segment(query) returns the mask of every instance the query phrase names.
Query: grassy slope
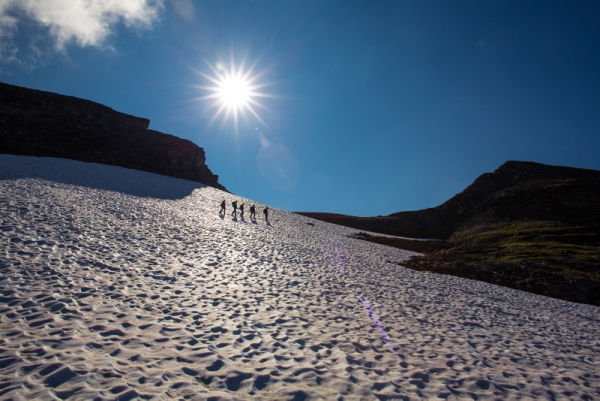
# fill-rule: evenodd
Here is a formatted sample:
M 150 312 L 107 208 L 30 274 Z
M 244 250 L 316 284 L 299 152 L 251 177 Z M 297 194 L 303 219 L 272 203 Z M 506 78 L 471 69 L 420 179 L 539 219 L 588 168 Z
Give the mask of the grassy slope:
M 447 241 L 458 246 L 447 251 L 448 255 L 453 253 L 462 255 L 465 260 L 474 261 L 479 260 L 513 262 L 526 259 L 545 262 L 567 259 L 577 262 L 588 262 L 600 264 L 600 238 L 598 234 L 585 227 L 574 227 L 555 222 L 535 221 L 526 221 L 522 222 L 502 223 L 483 226 L 476 226 L 458 230 Z
M 472 227 L 457 231 L 448 241 L 427 242 L 369 235 L 362 233 L 357 238 L 422 253 L 424 257 L 415 257 L 406 262 L 397 263 L 412 269 L 453 275 L 492 283 L 512 288 L 575 302 L 586 303 L 600 306 L 600 239 L 598 235 L 582 227 L 571 227 L 553 222 L 526 222 L 504 223 Z

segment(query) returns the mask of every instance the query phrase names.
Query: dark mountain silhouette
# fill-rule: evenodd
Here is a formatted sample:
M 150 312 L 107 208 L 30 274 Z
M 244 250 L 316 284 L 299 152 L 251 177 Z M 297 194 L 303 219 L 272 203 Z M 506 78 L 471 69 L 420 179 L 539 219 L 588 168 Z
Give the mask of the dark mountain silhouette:
M 441 241 L 420 241 L 358 233 L 357 238 L 422 253 L 423 257 L 414 257 L 408 261 L 389 261 L 412 269 L 459 276 L 571 301 L 600 305 L 600 171 L 543 165 L 538 163 L 509 161 L 492 173 L 483 174 L 462 192 L 438 207 L 416 211 L 395 213 L 389 216 L 364 218 L 324 213 L 299 213 L 306 216 L 346 226 L 378 233 L 414 238 L 433 238 Z
M 190 141 L 149 129 L 150 120 L 124 114 L 102 105 L 88 100 L 0 83 L 0 153 L 18 155 L 56 157 L 117 166 L 160 174 L 198 182 L 221 189 L 225 189 L 218 181 L 218 176 L 213 174 L 205 163 L 205 151 Z
M 327 213 L 298 213 L 309 217 L 354 228 L 392 235 L 416 238 L 426 238 L 446 240 L 459 229 L 481 224 L 533 220 L 553 221 L 571 225 L 591 227 L 598 229 L 600 225 L 600 171 L 576 168 L 552 166 L 530 162 L 508 161 L 492 173 L 486 173 L 477 178 L 469 187 L 440 206 L 428 209 L 395 213 L 388 216 L 376 217 L 357 217 Z

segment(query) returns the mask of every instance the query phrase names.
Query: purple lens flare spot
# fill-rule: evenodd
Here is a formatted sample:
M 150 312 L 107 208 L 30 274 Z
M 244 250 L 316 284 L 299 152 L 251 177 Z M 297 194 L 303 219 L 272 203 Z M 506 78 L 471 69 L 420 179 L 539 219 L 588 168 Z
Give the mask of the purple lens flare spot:
M 328 238 L 324 243 L 322 248 L 323 254 L 323 260 L 325 264 L 331 269 L 339 272 L 343 272 L 348 268 L 349 259 L 347 251 L 344 245 L 340 242 L 332 238 Z
M 384 329 L 376 315 L 372 307 L 366 297 L 362 293 L 360 296 L 361 301 L 369 314 L 369 315 L 375 324 L 386 344 L 389 350 L 392 354 L 397 355 L 395 351 L 391 340 L 387 333 Z

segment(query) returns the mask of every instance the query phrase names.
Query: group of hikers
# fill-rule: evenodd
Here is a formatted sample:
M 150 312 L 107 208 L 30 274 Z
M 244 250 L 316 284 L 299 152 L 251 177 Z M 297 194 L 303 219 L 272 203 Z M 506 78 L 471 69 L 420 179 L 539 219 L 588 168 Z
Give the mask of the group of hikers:
M 233 201 L 232 206 L 233 210 L 231 216 L 237 218 L 238 201 Z M 251 205 L 249 211 L 250 209 L 250 219 L 253 220 L 257 219 L 255 214 L 256 210 L 255 205 Z M 226 211 L 226 202 L 224 199 L 221 203 L 221 208 L 219 212 L 220 216 L 221 214 L 225 215 Z M 266 222 L 268 223 L 268 218 L 269 208 L 265 207 L 263 210 L 264 217 Z M 243 220 L 244 214 L 244 203 L 239 206 L 240 216 Z

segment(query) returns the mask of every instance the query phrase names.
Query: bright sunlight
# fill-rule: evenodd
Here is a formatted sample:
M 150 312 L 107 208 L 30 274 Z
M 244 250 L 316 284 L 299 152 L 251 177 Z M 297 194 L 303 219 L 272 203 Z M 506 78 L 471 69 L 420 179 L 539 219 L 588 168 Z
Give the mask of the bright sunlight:
M 231 107 L 239 107 L 247 104 L 249 97 L 249 88 L 247 83 L 243 79 L 236 77 L 231 78 L 227 79 L 221 83 L 220 91 L 218 92 L 222 101 L 226 104 Z
M 221 62 L 214 65 L 205 60 L 205 62 L 211 70 L 213 74 L 210 75 L 197 70 L 197 73 L 212 83 L 212 86 L 196 86 L 200 89 L 212 92 L 209 94 L 201 97 L 196 100 L 206 100 L 215 99 L 210 108 L 215 108 L 216 112 L 208 123 L 209 127 L 218 117 L 224 113 L 225 121 L 232 115 L 235 126 L 236 132 L 238 131 L 238 125 L 240 116 L 248 122 L 249 113 L 265 126 L 268 126 L 258 112 L 258 108 L 267 111 L 271 111 L 257 100 L 257 98 L 274 98 L 275 96 L 260 92 L 259 90 L 270 84 L 257 84 L 256 81 L 267 72 L 262 70 L 260 73 L 254 73 L 255 63 L 245 71 L 245 60 L 237 69 L 232 61 L 229 69 L 225 68 Z

